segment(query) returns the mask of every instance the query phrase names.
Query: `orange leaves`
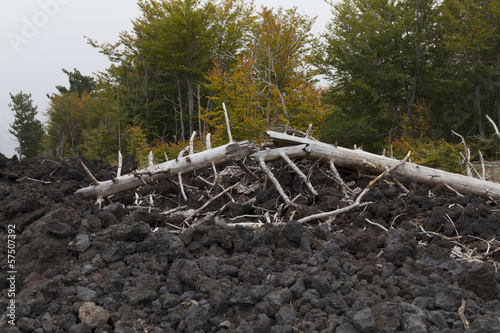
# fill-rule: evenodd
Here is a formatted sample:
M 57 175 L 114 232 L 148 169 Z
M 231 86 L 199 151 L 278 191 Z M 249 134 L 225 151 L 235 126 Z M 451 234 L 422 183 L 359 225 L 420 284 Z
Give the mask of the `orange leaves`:
M 279 9 L 277 13 L 263 7 L 258 25 L 252 36 L 253 43 L 237 55 L 237 61 L 229 70 L 217 63 L 208 75 L 209 87 L 213 94 L 211 98 L 217 107 L 202 114 L 203 119 L 216 139 L 222 141 L 227 140 L 221 104 L 225 103 L 228 110 L 232 130 L 235 140 L 251 139 L 255 141 L 264 140 L 265 130 L 289 124 L 298 129 L 305 129 L 309 124 L 320 125 L 331 108 L 323 106 L 321 99 L 322 90 L 314 84 L 313 77 L 316 72 L 310 70 L 309 32 L 312 22 L 309 17 L 298 15 L 295 9 L 285 10 Z
M 412 113 L 411 120 L 405 113 L 400 113 L 398 119 L 398 124 L 401 130 L 399 137 L 388 141 L 394 149 L 394 155 L 398 157 L 406 155 L 408 151 L 411 151 L 412 161 L 415 163 L 437 168 L 441 168 L 453 172 L 460 172 L 460 166 L 459 160 L 460 152 L 460 145 L 448 143 L 444 140 L 433 141 L 427 134 L 431 127 L 430 117 L 431 113 L 430 106 L 422 102 L 417 102 Z

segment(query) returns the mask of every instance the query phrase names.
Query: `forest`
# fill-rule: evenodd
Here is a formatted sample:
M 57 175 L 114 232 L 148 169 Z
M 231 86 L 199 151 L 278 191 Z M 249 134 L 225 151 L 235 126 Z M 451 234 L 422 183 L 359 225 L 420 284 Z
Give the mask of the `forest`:
M 287 126 L 304 132 L 311 123 L 316 135 L 323 141 L 379 153 L 385 150 L 401 158 L 411 149 L 414 162 L 456 171 L 459 165 L 462 146 L 456 132 L 463 136 L 471 147 L 473 157 L 480 149 L 487 159 L 497 160 L 498 144 L 492 123 L 500 124 L 500 2 L 496 0 L 342 0 L 331 4 L 331 19 L 324 32 L 316 37 L 311 31 L 315 18 L 300 13 L 300 8 L 256 8 L 251 2 L 242 0 L 138 0 L 141 16 L 133 21 L 133 31 L 123 31 L 115 42 L 87 40 L 88 44 L 112 62 L 107 70 L 90 75 L 74 70 L 62 69 L 68 76 L 69 86 L 57 86 L 50 97 L 41 139 L 21 140 L 24 151 L 37 151 L 36 155 L 59 158 L 80 156 L 116 163 L 118 151 L 133 155 L 140 165 L 152 150 L 156 162 L 163 162 L 166 154 L 175 156 L 194 132 L 201 143 L 209 132 L 214 146 L 227 143 L 223 106 L 227 108 L 234 139 L 262 143 L 267 129 L 278 130 Z M 13 94 L 13 111 L 17 105 Z M 20 136 L 22 128 L 13 131 Z

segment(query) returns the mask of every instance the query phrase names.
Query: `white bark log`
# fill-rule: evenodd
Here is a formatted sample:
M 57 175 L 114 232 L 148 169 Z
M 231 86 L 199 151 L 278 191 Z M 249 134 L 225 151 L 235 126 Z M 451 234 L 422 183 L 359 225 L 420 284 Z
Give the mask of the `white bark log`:
M 94 181 L 94 185 L 77 190 L 76 193 L 82 194 L 86 197 L 93 197 L 99 199 L 130 189 L 161 179 L 170 178 L 179 174 L 211 167 L 212 163 L 218 165 L 240 160 L 249 155 L 252 149 L 252 145 L 247 141 L 231 143 L 215 148 L 187 156 L 182 157 L 150 167 L 119 177 L 115 179 L 101 182 Z
M 260 151 L 255 154 L 257 159 L 267 161 L 281 158 L 282 151 L 291 158 L 305 158 L 315 160 L 321 159 L 326 163 L 333 161 L 337 168 L 352 170 L 362 173 L 380 174 L 400 161 L 393 159 L 359 150 L 352 150 L 304 138 L 296 137 L 281 133 L 269 131 L 267 133 L 278 146 L 287 146 L 282 148 Z M 406 163 L 393 172 L 418 183 L 424 184 L 430 187 L 434 187 L 438 185 L 449 185 L 461 194 L 468 194 L 485 198 L 500 199 L 500 184 L 423 166 L 412 163 Z

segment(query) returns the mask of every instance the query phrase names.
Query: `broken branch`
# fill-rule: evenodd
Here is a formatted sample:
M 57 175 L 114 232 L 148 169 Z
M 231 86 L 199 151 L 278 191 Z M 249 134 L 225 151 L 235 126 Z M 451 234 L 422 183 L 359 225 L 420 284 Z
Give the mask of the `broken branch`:
M 184 219 L 183 223 L 185 224 L 197 214 L 205 208 L 212 202 L 226 193 L 235 187 L 241 184 L 239 181 L 238 183 L 234 184 L 226 189 L 224 190 L 220 193 L 213 197 L 209 200 L 206 203 L 196 210 L 194 212 Z
M 213 162 L 216 165 L 223 164 L 243 159 L 252 151 L 252 145 L 247 141 L 237 143 L 233 142 L 219 147 L 204 151 L 191 155 L 182 157 L 150 167 L 140 170 L 135 173 L 124 175 L 113 180 L 98 182 L 91 174 L 85 166 L 81 163 L 82 167 L 93 181 L 93 185 L 77 190 L 76 193 L 84 195 L 86 197 L 102 198 L 158 180 L 163 179 L 170 178 L 178 174 L 211 167 Z

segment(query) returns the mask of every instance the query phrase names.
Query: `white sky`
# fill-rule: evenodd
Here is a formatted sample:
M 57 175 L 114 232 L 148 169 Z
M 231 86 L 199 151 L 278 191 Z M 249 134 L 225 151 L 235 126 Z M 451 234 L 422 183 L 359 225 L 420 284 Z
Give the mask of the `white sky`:
M 132 27 L 131 21 L 141 15 L 136 0 L 24 0 L 10 1 L 0 0 L 0 153 L 10 158 L 15 154 L 16 140 L 8 131 L 14 119 L 14 114 L 8 105 L 11 101 L 9 93 L 16 94 L 20 92 L 31 93 L 34 104 L 38 106 L 39 118 L 44 122 L 44 114 L 48 105 L 47 95 L 56 92 L 55 85 L 69 86 L 67 75 L 62 72 L 62 68 L 72 71 L 76 68 L 85 76 L 106 69 L 110 64 L 105 56 L 86 43 L 84 35 L 100 42 L 116 42 L 121 31 L 130 31 Z M 258 9 L 262 5 L 276 8 L 281 6 L 285 8 L 297 7 L 299 12 L 317 18 L 313 31 L 316 35 L 324 31 L 324 27 L 331 17 L 330 6 L 323 0 L 253 0 Z

